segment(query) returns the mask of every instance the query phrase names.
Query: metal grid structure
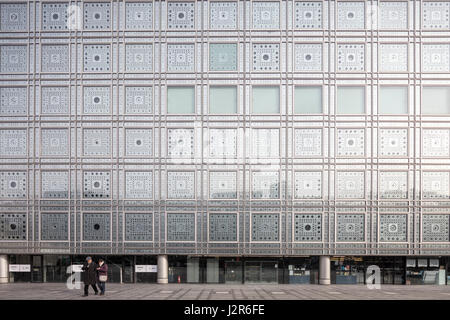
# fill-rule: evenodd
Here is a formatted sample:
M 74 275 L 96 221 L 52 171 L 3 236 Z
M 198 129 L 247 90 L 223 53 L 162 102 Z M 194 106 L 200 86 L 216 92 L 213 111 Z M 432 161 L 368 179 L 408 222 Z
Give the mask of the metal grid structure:
M 5 253 L 213 254 L 218 255 L 366 255 L 448 255 L 450 191 L 449 101 L 432 93 L 450 91 L 450 1 L 277 1 L 273 0 L 205 1 L 19 1 L 0 1 L 0 250 Z M 383 92 L 397 89 L 405 93 L 404 112 L 384 112 Z M 304 115 L 299 109 L 313 106 L 305 93 L 319 88 L 320 109 Z M 235 88 L 220 96 L 220 88 Z M 232 111 L 221 114 L 222 107 Z M 223 100 L 227 105 L 214 107 Z

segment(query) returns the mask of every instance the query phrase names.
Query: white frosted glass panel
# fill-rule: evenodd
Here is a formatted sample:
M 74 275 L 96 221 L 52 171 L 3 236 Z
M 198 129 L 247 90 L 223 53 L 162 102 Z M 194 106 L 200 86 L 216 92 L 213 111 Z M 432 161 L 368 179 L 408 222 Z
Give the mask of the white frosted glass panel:
M 195 92 L 194 87 L 169 87 L 167 91 L 167 96 L 168 114 L 191 114 L 195 112 Z
M 295 99 L 294 112 L 297 114 L 315 114 L 322 113 L 322 87 L 319 86 L 315 87 L 295 87 Z
M 280 112 L 280 104 L 279 97 L 280 93 L 279 91 L 279 87 L 252 87 L 253 99 L 253 113 L 260 114 L 272 114 Z
M 379 114 L 407 114 L 408 110 L 407 87 L 402 87 L 394 86 L 392 87 L 380 87 L 379 92 Z
M 450 87 L 423 87 L 422 92 L 422 114 L 450 114 Z
M 337 90 L 337 114 L 365 114 L 365 88 L 361 86 L 362 87 L 358 87 L 339 87 Z
M 237 111 L 237 87 L 215 86 L 217 87 L 210 87 L 210 113 L 217 114 L 235 114 Z

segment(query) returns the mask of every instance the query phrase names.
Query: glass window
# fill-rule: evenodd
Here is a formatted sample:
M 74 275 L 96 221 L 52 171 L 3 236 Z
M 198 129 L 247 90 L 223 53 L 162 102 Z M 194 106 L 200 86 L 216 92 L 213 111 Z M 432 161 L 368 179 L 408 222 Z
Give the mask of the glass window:
M 423 87 L 422 92 L 422 114 L 450 114 L 450 87 Z
M 379 104 L 378 102 L 379 110 L 379 114 L 408 114 L 408 94 L 407 87 L 393 86 L 383 86 L 379 88 Z
M 318 114 L 323 112 L 322 105 L 322 86 L 306 86 L 304 87 L 295 87 L 295 96 L 294 113 L 299 114 Z
M 337 114 L 365 114 L 365 88 L 362 86 L 347 86 L 343 87 L 337 87 Z
M 191 114 L 195 113 L 195 92 L 194 87 L 168 87 L 167 92 L 167 105 L 169 114 Z
M 237 113 L 237 88 L 229 86 L 230 87 L 224 86 L 211 86 L 210 89 L 210 107 L 209 112 L 213 114 L 233 114 Z
M 252 112 L 256 114 L 272 114 L 280 112 L 280 94 L 278 86 L 266 86 L 262 87 L 252 87 L 253 101 L 252 108 L 253 108 Z

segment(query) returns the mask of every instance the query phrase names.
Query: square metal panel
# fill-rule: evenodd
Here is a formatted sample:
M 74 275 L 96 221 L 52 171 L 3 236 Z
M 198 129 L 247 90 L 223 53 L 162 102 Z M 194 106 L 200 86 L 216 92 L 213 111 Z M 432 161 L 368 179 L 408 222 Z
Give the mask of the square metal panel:
M 229 43 L 210 43 L 209 48 L 209 69 L 212 71 L 237 71 L 237 63 L 238 59 L 237 52 L 237 44 Z
M 379 239 L 380 242 L 407 242 L 407 215 L 403 214 L 380 214 Z
M 295 146 L 294 148 L 295 152 L 295 156 L 304 157 L 318 157 L 322 156 L 322 129 L 294 129 L 294 140 Z
M 68 230 L 69 232 L 68 223 L 68 214 L 64 213 L 41 213 L 41 234 L 40 239 L 43 241 L 68 241 Z
M 195 195 L 195 171 L 180 172 L 182 171 L 170 171 L 167 173 L 167 177 L 168 199 L 194 199 Z
M 365 129 L 337 129 L 337 157 L 363 157 L 365 154 Z
M 94 87 L 88 86 L 83 88 L 83 114 L 109 114 L 111 111 L 111 98 L 110 100 L 111 92 L 111 88 L 106 86 L 102 87 Z
M 173 72 L 193 72 L 195 67 L 195 58 L 194 60 L 195 52 L 195 44 L 168 44 L 167 47 L 168 54 L 167 59 L 168 66 L 167 67 L 168 71 Z
M 237 129 L 209 129 L 209 157 L 214 158 L 235 158 L 237 154 Z
M 391 129 L 379 129 L 379 155 L 382 157 L 403 157 L 408 155 L 408 133 L 407 129 Z
M 125 197 L 128 199 L 153 199 L 153 173 L 150 171 L 127 171 L 125 174 L 125 188 L 126 186 Z
M 7 199 L 27 199 L 27 171 L 0 171 L 0 198 Z
M 70 58 L 69 49 L 69 45 L 42 45 L 42 59 L 41 72 L 68 72 L 70 67 L 69 64 L 69 56 Z
M 378 25 L 380 29 L 389 29 L 394 30 L 403 29 L 407 29 L 408 25 L 408 1 L 379 1 L 378 6 Z
M 450 131 L 446 129 L 424 129 L 422 132 L 422 155 L 425 157 L 450 157 L 450 144 L 449 146 L 450 141 L 449 137 Z
M 125 213 L 125 241 L 146 241 L 150 242 L 153 241 L 153 213 Z
M 42 3 L 42 29 L 45 30 L 57 31 L 62 30 L 67 30 L 68 28 L 67 23 L 68 25 L 68 14 L 67 12 L 69 4 L 67 3 Z
M 218 29 L 220 30 L 225 29 L 237 29 L 237 2 L 221 2 L 215 1 L 209 3 L 210 9 L 210 29 Z
M 167 2 L 168 9 L 167 10 L 168 14 L 167 18 L 168 22 L 168 29 L 182 30 L 189 29 L 194 29 L 195 9 L 195 2 L 178 2 Z
M 44 114 L 68 114 L 70 110 L 70 106 L 69 87 L 56 87 L 41 87 L 41 95 L 42 99 L 41 104 L 41 112 Z
M 182 158 L 192 158 L 194 155 L 194 129 L 168 129 L 168 157 L 173 159 Z
M 257 199 L 280 199 L 280 181 L 279 172 L 259 171 L 255 171 L 257 172 L 252 172 L 252 198 Z
M 131 30 L 148 30 L 153 29 L 153 2 L 127 2 L 125 5 L 126 25 L 126 29 Z
M 323 26 L 323 6 L 321 1 L 295 1 L 295 29 L 321 29 Z
M 337 47 L 337 71 L 342 72 L 363 72 L 365 69 L 365 44 L 338 44 Z
M 153 129 L 131 129 L 129 128 L 125 130 L 126 142 L 126 156 L 153 156 Z
M 99 45 L 84 45 L 84 72 L 109 72 L 111 67 L 110 54 L 111 56 L 110 49 L 111 51 L 110 45 L 103 45 L 97 44 Z
M 279 241 L 279 214 L 269 214 L 253 213 L 251 217 L 252 221 L 251 229 L 252 233 L 252 241 L 265 241 L 263 242 Z
M 0 216 L 0 240 L 27 240 L 27 214 L 23 213 L 24 214 L 14 213 L 8 214 L 3 212 Z
M 279 141 L 279 129 L 252 129 L 252 144 L 251 146 L 252 150 L 251 152 L 253 159 L 270 158 L 279 157 L 280 148 Z
M 422 1 L 422 25 L 423 29 L 427 29 L 431 30 L 435 29 L 439 30 L 440 29 L 450 29 L 450 2 L 446 1 Z
M 365 193 L 365 181 L 364 172 L 356 172 L 343 171 L 339 172 L 336 172 L 336 179 L 337 183 L 336 190 L 336 199 L 364 199 Z
M 381 72 L 403 72 L 408 71 L 408 44 L 380 44 L 379 68 Z
M 91 2 L 85 2 L 84 5 L 84 30 L 106 30 L 111 28 L 111 4 L 106 2 L 97 2 L 99 3 Z
M 28 7 L 27 3 L 2 3 L 0 6 L 0 31 L 26 31 L 28 26 Z
M 265 44 L 253 44 L 253 49 L 252 70 L 254 71 L 271 72 L 280 70 L 280 45 L 273 43 L 267 43 Z
M 153 45 L 149 44 L 126 44 L 125 48 L 126 54 L 126 59 L 125 68 L 127 72 L 152 72 L 153 68 Z
M 195 241 L 195 213 L 167 213 L 167 241 Z
M 450 197 L 449 184 L 449 180 L 450 176 L 449 172 L 426 171 L 422 173 L 422 199 L 447 199 Z
M 125 112 L 128 114 L 147 114 L 153 112 L 153 104 L 152 91 L 153 91 L 152 87 L 146 87 L 130 86 L 125 88 Z
M 422 228 L 423 232 L 422 237 L 422 241 L 427 242 L 446 242 L 450 241 L 449 232 L 450 234 L 449 220 L 450 216 L 446 214 L 422 214 Z
M 83 131 L 83 155 L 88 156 L 109 156 L 111 152 L 111 129 L 88 129 L 84 128 Z
M 0 45 L 0 73 L 26 73 L 28 70 L 27 47 L 26 45 Z
M 26 87 L 0 87 L 0 115 L 3 116 L 15 116 L 13 115 L 22 116 L 28 114 L 28 93 Z
M 337 242 L 360 242 L 364 241 L 365 237 L 365 218 L 364 214 L 337 214 Z
M 69 129 L 60 128 L 56 129 L 47 129 L 41 128 L 41 156 L 69 156 Z
M 385 171 L 381 171 L 379 174 L 379 195 L 380 199 L 406 199 L 408 196 L 408 173 L 406 172 Z
M 296 199 L 318 199 L 322 198 L 322 172 L 318 171 L 297 171 L 294 175 L 294 195 Z
M 338 29 L 352 30 L 359 29 L 365 29 L 365 5 L 364 1 L 357 1 L 353 2 L 347 1 L 337 1 L 337 25 Z
M 27 156 L 27 129 L 0 129 L 0 157 L 23 157 Z
M 69 173 L 66 171 L 42 171 L 41 176 L 41 198 L 68 198 L 69 194 Z
M 237 173 L 232 171 L 225 171 L 221 172 L 215 171 L 211 171 L 213 172 L 209 172 L 209 195 L 210 199 L 237 199 Z
M 224 214 L 216 213 L 210 213 L 209 216 L 209 241 L 237 241 L 237 213 L 228 213 Z
M 302 72 L 307 72 L 322 71 L 322 44 L 305 44 L 301 43 L 295 45 L 295 70 Z
M 322 239 L 323 226 L 322 225 L 322 214 L 294 214 L 294 241 L 321 241 Z
M 450 72 L 450 44 L 422 44 L 422 72 Z
M 111 213 L 83 213 L 83 241 L 110 241 L 111 237 Z
M 110 198 L 111 194 L 111 173 L 106 171 L 85 171 L 83 174 L 83 198 Z
M 254 1 L 252 4 L 252 13 L 253 29 L 278 29 L 280 25 L 280 2 L 258 1 Z

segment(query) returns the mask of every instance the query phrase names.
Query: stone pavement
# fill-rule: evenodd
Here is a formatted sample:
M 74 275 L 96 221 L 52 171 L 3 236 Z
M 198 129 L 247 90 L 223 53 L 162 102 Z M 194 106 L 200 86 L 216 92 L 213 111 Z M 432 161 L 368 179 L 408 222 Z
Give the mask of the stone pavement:
M 416 299 L 443 299 L 450 300 L 450 286 L 439 286 L 429 285 L 417 286 L 395 285 L 382 285 L 380 289 L 369 290 L 365 285 L 331 285 L 327 286 L 313 285 L 238 285 L 216 284 L 169 284 L 165 285 L 151 284 L 107 284 L 107 295 L 102 297 L 93 295 L 92 288 L 90 288 L 90 296 L 86 298 L 81 297 L 82 289 L 69 290 L 64 283 L 45 283 L 41 284 L 31 283 L 15 283 L 13 284 L 0 284 L 0 300 L 16 299 L 37 300 L 61 300 L 84 299 L 93 300 L 97 299 L 144 300 L 263 300 L 286 300 L 290 299 L 301 300 L 353 300 L 357 299 L 370 300 L 376 300 L 380 299 L 391 300 Z

